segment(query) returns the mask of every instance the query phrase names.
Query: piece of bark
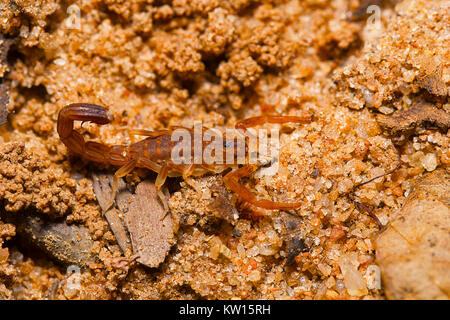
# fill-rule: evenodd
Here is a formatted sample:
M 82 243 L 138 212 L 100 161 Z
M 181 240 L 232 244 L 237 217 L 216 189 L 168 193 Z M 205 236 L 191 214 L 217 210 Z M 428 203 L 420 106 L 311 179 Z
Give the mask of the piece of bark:
M 158 267 L 164 260 L 174 242 L 173 225 L 171 214 L 166 212 L 157 195 L 153 181 L 144 180 L 137 186 L 135 194 L 130 197 L 122 193 L 118 193 L 117 200 L 119 208 L 123 213 L 126 226 L 130 235 L 133 248 L 133 253 L 138 255 L 137 262 L 152 268 Z
M 102 209 L 114 235 L 123 251 L 132 248 L 134 254 L 140 257 L 136 261 L 149 267 L 158 267 L 161 262 L 163 262 L 174 241 L 173 228 L 173 223 L 171 215 L 166 213 L 157 195 L 153 182 L 146 180 L 142 182 L 138 185 L 134 194 L 127 189 L 124 180 L 119 178 L 118 190 L 116 201 L 119 210 L 114 208 L 107 210 L 112 197 L 112 175 L 104 175 L 94 174 L 93 178 L 94 190 L 99 204 Z M 123 217 L 124 222 L 119 216 Z
M 9 102 L 8 87 L 3 81 L 3 74 L 0 74 L 0 126 L 4 125 L 7 121 L 7 114 L 8 116 L 7 106 Z M 12 44 L 15 41 L 11 39 L 5 39 L 1 33 L 0 35 L 0 65 L 7 65 L 7 57 L 9 49 Z
M 444 169 L 438 169 L 426 175 L 415 185 L 395 220 L 390 223 L 384 232 L 377 237 L 375 241 L 377 263 L 380 267 L 385 293 L 389 299 L 450 299 L 450 174 Z
M 87 228 L 77 225 L 69 225 L 64 221 L 53 221 L 35 216 L 32 212 L 19 212 L 21 213 L 10 214 L 4 213 L 6 221 L 13 223 L 16 227 L 16 232 L 19 239 L 32 247 L 39 249 L 58 262 L 67 265 L 77 265 L 84 268 L 95 262 L 95 257 L 91 250 L 93 245 L 93 241 L 90 236 Z
M 131 241 L 117 209 L 113 207 L 108 210 L 108 205 L 110 204 L 112 195 L 112 175 L 103 175 L 94 173 L 92 177 L 94 189 L 99 204 L 120 248 L 125 252 L 128 250 L 132 250 Z M 121 179 L 119 179 L 119 193 L 123 193 L 126 198 L 131 197 L 131 193 L 126 188 L 125 182 Z
M 7 121 L 8 112 L 6 107 L 9 101 L 9 97 L 8 95 L 7 88 L 6 84 L 0 84 L 0 126 L 4 125 Z
M 382 129 L 392 135 L 407 134 L 411 134 L 418 128 L 435 127 L 445 132 L 450 128 L 450 114 L 443 110 L 439 109 L 428 103 L 420 102 L 415 104 L 406 110 L 400 110 L 391 115 L 378 115 L 377 120 Z
M 107 221 L 116 239 L 119 246 L 124 253 L 128 250 L 132 250 L 131 241 L 121 219 L 119 215 L 120 214 L 118 210 L 113 207 L 104 214 Z
M 7 63 L 7 60 L 8 52 L 11 46 L 17 40 L 13 39 L 6 39 L 0 32 L 0 63 L 5 64 Z

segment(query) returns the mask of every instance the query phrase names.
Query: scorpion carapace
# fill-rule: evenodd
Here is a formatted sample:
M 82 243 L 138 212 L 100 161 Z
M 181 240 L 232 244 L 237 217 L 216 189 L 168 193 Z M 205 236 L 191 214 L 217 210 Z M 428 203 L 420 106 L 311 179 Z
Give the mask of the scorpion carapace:
M 224 184 L 244 200 L 257 207 L 272 210 L 276 209 L 285 210 L 298 208 L 301 203 L 286 203 L 267 200 L 258 200 L 253 193 L 240 182 L 241 179 L 250 175 L 258 169 L 259 165 L 246 162 L 239 168 L 236 163 L 230 164 L 208 164 L 203 162 L 199 163 L 194 162 L 178 164 L 174 162 L 171 156 L 173 150 L 178 142 L 171 139 L 174 128 L 159 131 L 133 130 L 129 133 L 148 137 L 138 142 L 128 145 L 114 145 L 110 146 L 92 141 L 85 141 L 82 135 L 74 130 L 74 121 L 89 121 L 101 125 L 110 123 L 112 119 L 110 112 L 105 107 L 86 103 L 77 103 L 68 105 L 61 109 L 58 119 L 57 130 L 63 143 L 73 152 L 88 160 L 101 163 L 108 163 L 114 166 L 121 166 L 114 174 L 112 206 L 117 190 L 118 178 L 125 176 L 137 167 L 146 168 L 158 173 L 155 186 L 161 199 L 164 199 L 161 189 L 167 177 L 181 176 L 185 179 L 191 176 L 199 176 L 209 173 L 219 173 L 229 168 L 235 168 L 223 177 Z M 305 114 L 301 116 L 264 116 L 248 118 L 237 123 L 235 127 L 242 130 L 267 123 L 295 123 L 306 124 L 311 122 L 311 114 Z M 184 128 L 188 132 L 193 143 L 188 145 L 194 145 L 194 130 Z M 245 140 L 245 159 L 249 159 L 248 155 L 249 151 L 248 140 Z M 224 153 L 231 146 L 224 143 Z M 204 150 L 209 144 L 202 142 L 201 146 Z

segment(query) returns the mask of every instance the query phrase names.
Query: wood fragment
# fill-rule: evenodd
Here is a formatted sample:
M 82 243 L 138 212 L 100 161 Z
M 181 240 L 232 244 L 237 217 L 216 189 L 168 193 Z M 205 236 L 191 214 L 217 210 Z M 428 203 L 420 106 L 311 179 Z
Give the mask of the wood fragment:
M 107 209 L 109 203 L 112 195 L 112 175 L 103 175 L 95 173 L 92 176 L 95 194 L 106 219 L 115 237 L 120 248 L 125 252 L 128 250 L 132 250 L 131 241 L 123 222 L 119 215 L 121 213 L 115 208 Z M 123 179 L 119 179 L 119 192 L 124 193 L 127 197 L 131 197 L 131 193 L 125 188 L 125 183 Z
M 117 197 L 117 202 L 120 210 L 123 212 L 125 223 L 130 234 L 134 254 L 139 255 L 137 262 L 152 268 L 158 267 L 164 260 L 174 242 L 173 228 L 173 224 L 171 215 L 167 213 L 158 198 L 154 184 L 154 182 L 148 180 L 144 180 L 137 186 L 135 194 L 129 197 L 123 193 L 119 193 Z
M 153 182 L 148 180 L 143 181 L 138 185 L 134 194 L 127 189 L 123 179 L 119 179 L 118 192 L 116 199 L 118 210 L 115 208 L 110 209 L 105 212 L 105 216 L 118 243 L 122 250 L 132 249 L 134 254 L 140 256 L 136 261 L 149 267 L 158 267 L 164 260 L 174 241 L 172 216 L 165 211 L 157 195 Z M 93 177 L 94 188 L 99 204 L 103 211 L 107 209 L 112 193 L 112 175 L 104 175 L 94 174 Z
M 8 87 L 3 81 L 4 74 L 0 74 L 0 126 L 4 125 L 7 121 L 7 114 L 8 116 L 7 106 L 9 102 Z M 7 57 L 10 46 L 13 44 L 14 40 L 10 39 L 5 39 L 1 33 L 0 35 L 0 65 L 7 65 Z
M 0 126 L 4 125 L 7 121 L 8 112 L 6 106 L 7 108 L 7 106 L 9 99 L 7 91 L 7 88 L 5 84 L 0 84 Z
M 107 174 L 93 173 L 92 176 L 94 191 L 96 195 L 99 205 L 104 213 L 108 208 L 108 206 L 111 200 L 112 194 L 112 188 L 113 174 Z M 129 197 L 132 194 L 126 189 L 126 185 L 123 179 L 118 179 L 118 192 L 125 192 Z
M 128 250 L 132 250 L 131 241 L 125 228 L 122 221 L 119 216 L 119 211 L 114 208 L 109 210 L 105 213 L 105 217 L 116 239 L 118 244 L 124 253 Z
M 450 128 L 450 114 L 445 111 L 425 102 L 421 102 L 415 104 L 406 110 L 400 110 L 391 115 L 379 115 L 377 119 L 380 126 L 391 135 L 408 134 L 414 133 L 417 128 L 435 127 L 445 132 Z
M 8 52 L 12 44 L 13 45 L 16 41 L 16 39 L 12 38 L 6 39 L 0 32 L 0 63 L 5 64 L 7 63 L 7 60 Z

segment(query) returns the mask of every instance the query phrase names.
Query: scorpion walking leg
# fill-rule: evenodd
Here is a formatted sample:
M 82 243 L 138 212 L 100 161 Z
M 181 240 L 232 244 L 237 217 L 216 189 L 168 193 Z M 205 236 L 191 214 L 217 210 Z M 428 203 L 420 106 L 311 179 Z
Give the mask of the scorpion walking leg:
M 145 158 L 141 158 L 138 162 L 139 166 L 146 168 L 158 173 L 155 183 L 155 186 L 156 192 L 160 200 L 163 205 L 165 210 L 168 211 L 168 205 L 167 200 L 164 194 L 161 190 L 161 189 L 165 182 L 168 175 L 168 172 L 169 166 L 165 163 L 162 165 L 155 162 L 149 159 Z
M 239 121 L 235 126 L 236 129 L 244 129 L 260 125 L 267 123 L 279 124 L 288 123 L 296 123 L 307 124 L 311 122 L 311 114 L 306 114 L 301 116 L 272 116 L 268 115 L 262 116 L 252 117 Z
M 155 186 L 157 190 L 160 190 L 163 185 L 165 182 L 168 175 L 169 165 L 168 167 L 167 163 L 164 163 L 161 167 L 161 168 L 158 174 L 155 182 Z
M 117 170 L 114 175 L 113 178 L 112 197 L 110 202 L 108 206 L 107 207 L 108 209 L 112 207 L 113 206 L 117 191 L 118 191 L 118 179 L 123 177 L 125 176 L 132 171 L 136 166 L 137 162 L 136 160 L 132 160 Z
M 157 194 L 161 201 L 164 207 L 164 209 L 167 213 L 169 210 L 167 200 L 164 194 L 161 189 L 167 179 L 169 167 L 167 163 L 164 163 L 161 168 L 161 169 L 158 174 L 155 183 L 155 187 Z
M 152 138 L 156 138 L 163 135 L 169 134 L 172 132 L 168 130 L 151 131 L 143 129 L 131 129 L 127 131 L 129 134 L 134 135 L 146 136 Z
M 129 134 L 134 135 L 146 136 L 151 138 L 155 138 L 159 137 L 163 135 L 170 135 L 174 130 L 179 129 L 187 130 L 192 132 L 193 130 L 192 129 L 188 129 L 180 126 L 172 126 L 168 128 L 170 129 L 156 130 L 158 131 L 152 131 L 144 129 L 129 129 L 127 130 Z
M 198 183 L 189 176 L 191 176 L 195 169 L 195 165 L 194 164 L 190 164 L 188 165 L 184 165 L 181 169 L 182 175 L 184 182 L 191 186 L 192 187 L 196 190 L 200 189 L 199 188 Z
M 187 179 L 194 171 L 195 168 L 194 164 L 191 164 L 187 165 L 187 166 L 183 168 L 182 174 L 183 180 Z
M 271 210 L 286 210 L 295 209 L 301 206 L 301 203 L 288 203 L 276 202 L 269 200 L 258 200 L 251 192 L 251 191 L 241 184 L 239 181 L 243 178 L 248 176 L 258 169 L 258 165 L 246 165 L 236 170 L 230 172 L 222 179 L 227 187 L 237 194 L 244 200 L 255 206 Z

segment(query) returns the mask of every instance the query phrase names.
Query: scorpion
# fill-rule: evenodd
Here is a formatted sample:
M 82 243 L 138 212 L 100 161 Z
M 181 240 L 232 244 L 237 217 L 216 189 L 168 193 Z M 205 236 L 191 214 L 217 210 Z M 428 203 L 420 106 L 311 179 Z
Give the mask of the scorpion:
M 129 130 L 130 134 L 145 136 L 145 139 L 129 145 L 107 145 L 92 141 L 86 141 L 80 133 L 74 130 L 74 121 L 90 122 L 100 125 L 104 125 L 112 122 L 112 115 L 106 108 L 98 105 L 86 103 L 73 103 L 62 108 L 58 114 L 57 131 L 62 141 L 69 150 L 87 160 L 99 163 L 104 163 L 120 167 L 113 176 L 112 199 L 108 208 L 112 207 L 118 187 L 118 179 L 124 177 L 138 167 L 148 169 L 157 173 L 155 188 L 167 211 L 168 207 L 161 189 L 168 177 L 181 177 L 185 179 L 191 176 L 202 176 L 209 173 L 214 174 L 224 173 L 223 180 L 225 186 L 245 201 L 257 207 L 270 210 L 292 210 L 300 207 L 301 203 L 297 202 L 289 203 L 280 202 L 264 199 L 259 199 L 246 187 L 241 183 L 241 179 L 249 176 L 259 169 L 261 165 L 249 163 L 249 152 L 248 140 L 245 140 L 245 155 L 246 163 L 239 165 L 237 163 L 229 164 L 186 163 L 180 164 L 175 163 L 171 157 L 172 151 L 178 142 L 172 140 L 171 136 L 176 127 L 154 131 L 139 129 Z M 305 113 L 299 116 L 283 116 L 267 115 L 248 118 L 237 122 L 234 128 L 243 130 L 268 123 L 276 124 L 291 123 L 307 124 L 311 122 L 311 114 Z M 194 141 L 194 130 L 183 128 L 190 132 L 190 140 Z M 228 144 L 224 144 L 225 150 L 233 145 Z M 234 158 L 236 159 L 237 153 L 234 147 Z M 203 149 L 208 145 L 202 142 Z M 224 172 L 231 168 L 229 172 Z

